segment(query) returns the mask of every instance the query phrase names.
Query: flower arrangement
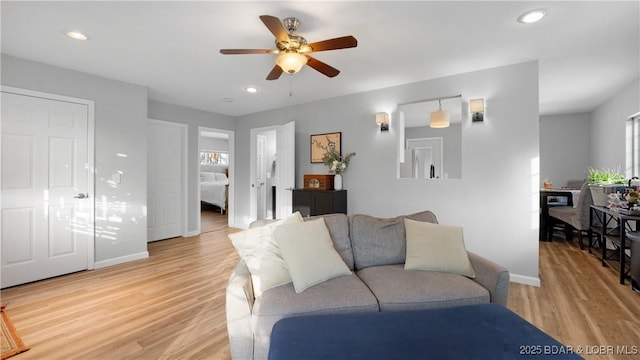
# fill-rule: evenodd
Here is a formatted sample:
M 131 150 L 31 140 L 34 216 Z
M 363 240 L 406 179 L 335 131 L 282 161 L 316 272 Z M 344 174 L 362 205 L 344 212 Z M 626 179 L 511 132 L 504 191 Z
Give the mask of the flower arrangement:
M 342 157 L 340 155 L 335 149 L 331 149 L 323 155 L 322 162 L 329 168 L 329 172 L 336 174 L 341 174 L 345 172 L 350 160 L 355 155 L 355 152 L 348 153 L 346 156 Z

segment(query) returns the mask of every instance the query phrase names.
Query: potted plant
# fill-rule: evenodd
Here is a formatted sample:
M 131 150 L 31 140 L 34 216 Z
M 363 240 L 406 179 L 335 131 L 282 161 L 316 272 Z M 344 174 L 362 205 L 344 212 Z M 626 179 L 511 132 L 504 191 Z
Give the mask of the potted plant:
M 611 168 L 594 169 L 593 167 L 589 167 L 587 173 L 587 177 L 592 196 L 594 205 L 605 206 L 608 204 L 608 194 L 615 192 L 617 187 L 626 183 L 626 178 L 621 172 L 619 167 Z

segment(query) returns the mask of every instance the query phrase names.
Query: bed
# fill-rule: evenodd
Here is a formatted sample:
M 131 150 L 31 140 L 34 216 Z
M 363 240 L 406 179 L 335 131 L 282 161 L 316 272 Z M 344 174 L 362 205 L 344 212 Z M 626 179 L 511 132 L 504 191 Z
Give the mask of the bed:
M 222 214 L 226 211 L 228 202 L 228 187 L 229 181 L 225 173 L 213 172 L 201 172 L 200 175 L 201 201 L 208 204 L 214 205 L 220 208 Z

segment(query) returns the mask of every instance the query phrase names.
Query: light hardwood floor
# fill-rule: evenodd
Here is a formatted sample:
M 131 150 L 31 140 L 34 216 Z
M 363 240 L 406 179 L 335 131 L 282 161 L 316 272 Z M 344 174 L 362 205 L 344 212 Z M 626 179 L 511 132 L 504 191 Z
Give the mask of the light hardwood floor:
M 30 350 L 13 358 L 17 360 L 38 359 L 230 359 L 224 309 L 226 282 L 238 259 L 226 235 L 237 230 L 225 227 L 226 217 L 220 216 L 218 229 L 195 237 L 170 239 L 149 244 L 150 258 L 107 268 L 79 273 L 7 289 L 1 291 L 2 303 L 8 303 L 7 311 Z M 629 287 L 617 284 L 615 272 L 601 267 L 596 257 L 578 249 L 576 245 L 560 241 L 540 244 L 540 274 L 542 286 L 538 288 L 511 283 L 508 307 L 563 343 L 573 346 L 591 346 L 640 345 L 640 296 L 632 292 Z M 586 355 L 590 359 L 632 359 L 640 356 Z

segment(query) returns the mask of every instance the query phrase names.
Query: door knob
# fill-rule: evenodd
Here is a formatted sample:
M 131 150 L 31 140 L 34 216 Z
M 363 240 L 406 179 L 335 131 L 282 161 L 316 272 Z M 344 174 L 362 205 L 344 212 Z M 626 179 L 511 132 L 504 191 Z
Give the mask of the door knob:
M 81 199 L 87 198 L 88 196 L 88 194 L 82 193 L 77 194 L 79 195 L 74 196 L 74 198 Z

